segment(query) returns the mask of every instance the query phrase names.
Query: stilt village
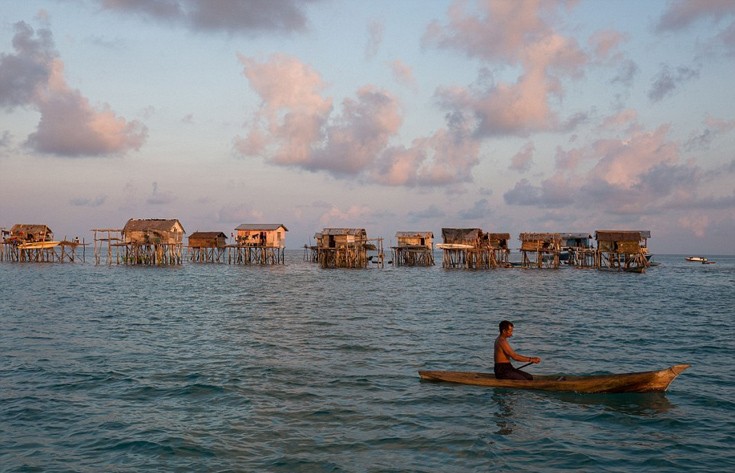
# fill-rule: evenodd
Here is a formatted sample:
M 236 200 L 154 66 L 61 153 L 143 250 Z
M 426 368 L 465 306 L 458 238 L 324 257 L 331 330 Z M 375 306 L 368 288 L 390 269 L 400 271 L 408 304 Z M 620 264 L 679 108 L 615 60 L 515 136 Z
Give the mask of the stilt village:
M 479 228 L 442 228 L 442 243 L 435 243 L 432 231 L 400 231 L 395 234 L 396 246 L 391 246 L 388 260 L 385 255 L 382 238 L 369 238 L 364 228 L 326 228 L 314 235 L 314 244 L 303 246 L 303 259 L 325 268 L 383 268 L 387 265 L 429 267 L 435 265 L 435 253 L 442 251 L 441 266 L 447 268 L 482 270 L 499 268 L 556 269 L 562 266 L 602 270 L 642 272 L 651 265 L 647 244 L 651 231 L 613 230 L 596 230 L 593 235 L 588 233 L 520 233 L 520 261 L 511 262 L 510 233 L 488 233 Z M 16 224 L 9 229 L 1 228 L 0 261 L 23 263 L 65 263 L 86 262 L 88 246 L 92 246 L 94 264 L 160 266 L 207 263 L 246 265 L 285 265 L 286 234 L 288 230 L 284 224 L 241 224 L 230 235 L 231 243 L 223 231 L 198 231 L 189 235 L 185 245 L 185 229 L 178 219 L 130 219 L 123 228 L 92 228 L 93 241 L 87 242 L 76 237 L 72 240 L 55 240 L 52 230 L 45 224 Z

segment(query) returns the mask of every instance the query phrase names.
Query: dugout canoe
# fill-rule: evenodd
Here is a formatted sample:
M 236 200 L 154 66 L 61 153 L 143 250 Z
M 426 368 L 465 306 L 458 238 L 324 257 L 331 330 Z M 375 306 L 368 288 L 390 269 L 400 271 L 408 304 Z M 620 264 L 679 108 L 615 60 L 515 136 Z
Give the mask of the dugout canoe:
M 525 389 L 566 392 L 589 393 L 618 393 L 629 392 L 633 393 L 656 392 L 662 392 L 666 390 L 676 377 L 690 366 L 689 364 L 678 364 L 665 369 L 654 371 L 618 374 L 609 374 L 582 376 L 560 375 L 547 376 L 541 375 L 534 375 L 534 380 L 518 380 L 496 379 L 493 373 L 453 371 L 419 371 L 419 375 L 422 380 L 454 383 L 498 388 Z

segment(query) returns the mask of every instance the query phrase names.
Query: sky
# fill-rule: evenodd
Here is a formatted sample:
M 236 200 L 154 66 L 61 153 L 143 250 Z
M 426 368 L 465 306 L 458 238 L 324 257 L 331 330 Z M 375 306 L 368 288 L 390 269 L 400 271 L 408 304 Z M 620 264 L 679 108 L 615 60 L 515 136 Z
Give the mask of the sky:
M 731 0 L 666 1 L 540 0 L 24 0 L 0 0 L 0 225 L 6 229 L 17 223 L 47 224 L 58 238 L 92 239 L 91 228 L 122 228 L 129 218 L 178 218 L 188 234 L 198 231 L 231 231 L 242 223 L 280 223 L 288 227 L 287 248 L 298 249 L 325 227 L 360 227 L 390 247 L 397 231 L 432 231 L 439 242 L 443 227 L 474 228 L 511 234 L 511 248 L 520 248 L 520 232 L 594 232 L 598 230 L 651 230 L 650 250 L 662 254 L 735 254 L 735 3 Z

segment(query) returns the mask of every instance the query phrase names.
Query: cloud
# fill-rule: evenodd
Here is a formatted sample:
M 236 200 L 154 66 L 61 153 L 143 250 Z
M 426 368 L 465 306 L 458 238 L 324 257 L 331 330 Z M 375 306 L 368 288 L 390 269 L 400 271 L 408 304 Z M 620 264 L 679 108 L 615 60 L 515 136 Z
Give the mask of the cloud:
M 687 151 L 700 150 L 707 150 L 714 139 L 735 129 L 735 120 L 729 121 L 707 116 L 705 119 L 705 128 L 697 134 L 693 134 L 685 144 L 684 147 Z
M 15 24 L 16 31 L 13 41 L 16 55 L 3 54 L 0 58 L 0 105 L 12 110 L 16 106 L 27 106 L 38 110 L 41 116 L 37 130 L 29 135 L 26 144 L 35 151 L 67 157 L 88 156 L 104 156 L 124 153 L 132 149 L 138 150 L 147 139 L 147 128 L 138 121 L 129 122 L 115 114 L 107 104 L 95 109 L 80 92 L 69 87 L 64 79 L 64 65 L 54 50 L 51 32 L 42 28 L 35 35 L 32 28 L 23 22 Z
M 51 64 L 58 55 L 54 48 L 51 32 L 46 29 L 40 29 L 36 35 L 32 28 L 24 22 L 14 24 L 15 34 L 12 41 L 16 54 L 0 54 L 0 106 L 11 110 L 17 106 L 27 106 L 33 102 L 39 88 L 43 87 L 48 81 L 51 74 Z
M 212 32 L 225 32 L 231 34 L 251 34 L 265 32 L 287 33 L 305 31 L 307 23 L 305 9 L 307 4 L 316 1 L 290 0 L 271 1 L 267 0 L 163 0 L 150 1 L 144 0 L 97 0 L 102 9 L 115 12 L 139 15 L 153 20 L 183 25 L 195 31 Z
M 399 60 L 395 60 L 390 63 L 390 67 L 392 71 L 394 77 L 397 82 L 415 91 L 417 87 L 417 83 L 412 70 L 408 65 Z
M 670 3 L 668 9 L 664 12 L 656 26 L 656 31 L 660 33 L 673 32 L 685 29 L 697 22 L 708 20 L 712 25 L 709 29 L 713 34 L 710 39 L 705 38 L 701 41 L 705 49 L 712 51 L 722 49 L 727 55 L 735 55 L 735 3 L 730 0 L 718 0 L 696 1 L 678 0 Z M 719 25 L 725 23 L 725 27 L 719 28 Z
M 81 198 L 83 197 L 71 199 L 69 203 L 73 206 L 82 207 L 97 207 L 101 206 L 105 203 L 107 199 L 107 195 L 100 195 L 93 199 L 87 198 Z
M 368 28 L 368 40 L 365 52 L 365 56 L 368 60 L 374 58 L 377 54 L 383 40 L 384 32 L 384 24 L 380 21 L 374 20 L 369 23 Z
M 525 136 L 534 131 L 555 130 L 560 124 L 550 105 L 551 96 L 563 97 L 560 77 L 580 77 L 583 73 L 583 67 L 590 62 L 588 55 L 582 50 L 575 39 L 557 34 L 545 18 L 551 17 L 561 2 L 487 2 L 476 4 L 478 11 L 465 11 L 466 2 L 456 2 L 450 7 L 448 25 L 444 27 L 437 22 L 431 23 L 424 36 L 424 43 L 445 48 L 457 49 L 470 56 L 486 61 L 519 66 L 521 70 L 516 82 L 506 81 L 471 90 L 446 88 L 438 92 L 444 102 L 474 115 L 478 121 L 477 134 L 481 136 L 516 135 Z
M 636 75 L 639 73 L 640 69 L 636 63 L 632 60 L 628 59 L 621 62 L 618 68 L 617 72 L 610 81 L 612 84 L 619 83 L 629 87 L 631 86 Z
M 630 189 L 639 182 L 638 176 L 658 165 L 664 163 L 673 163 L 678 160 L 679 152 L 678 147 L 673 143 L 666 140 L 669 130 L 669 125 L 663 125 L 652 132 L 636 132 L 627 139 L 601 139 L 594 142 L 590 150 L 595 156 L 599 156 L 599 160 L 590 172 L 590 177 L 612 185 Z
M 310 171 L 325 171 L 337 177 L 361 177 L 370 181 L 392 186 L 445 185 L 471 181 L 471 169 L 478 163 L 479 144 L 461 113 L 447 113 L 447 127 L 436 131 L 430 136 L 415 139 L 409 147 L 392 145 L 391 141 L 397 136 L 403 121 L 400 104 L 395 96 L 384 90 L 368 85 L 358 89 L 354 98 L 343 99 L 338 113 L 332 108 L 332 100 L 321 95 L 325 85 L 318 73 L 295 58 L 277 55 L 262 63 L 240 55 L 245 75 L 263 102 L 249 123 L 246 136 L 235 138 L 235 149 L 243 156 L 261 156 L 272 164 L 295 167 Z
M 221 207 L 218 213 L 217 223 L 221 223 L 230 224 L 235 223 L 240 224 L 249 222 L 262 220 L 263 216 L 263 212 L 253 208 L 247 204 L 228 204 Z
M 461 219 L 466 220 L 480 220 L 486 218 L 492 214 L 492 209 L 488 200 L 483 198 L 475 202 L 471 208 L 465 209 L 459 211 L 458 215 Z
M 574 203 L 576 189 L 571 183 L 560 175 L 557 174 L 543 181 L 540 186 L 534 186 L 526 179 L 517 182 L 513 189 L 506 192 L 503 197 L 505 202 L 510 205 L 529 206 L 544 208 L 561 208 L 569 206 Z
M 722 213 L 732 209 L 735 196 L 700 195 L 703 184 L 708 180 L 722 177 L 723 173 L 733 172 L 732 164 L 723 166 L 707 173 L 690 161 L 682 162 L 680 158 L 682 146 L 669 139 L 669 126 L 663 125 L 650 132 L 631 127 L 628 137 L 605 138 L 578 148 L 556 150 L 556 173 L 536 183 L 526 178 L 520 180 L 502 196 L 507 204 L 548 209 L 573 207 L 580 218 L 597 220 L 602 215 L 624 217 L 629 223 L 634 217 L 653 216 L 673 211 L 694 213 L 709 210 Z M 706 123 L 723 130 L 730 130 L 730 122 L 710 118 Z M 629 118 L 620 123 L 633 119 L 635 115 L 624 112 Z
M 535 145 L 531 142 L 529 142 L 524 145 L 522 149 L 512 157 L 511 162 L 509 169 L 517 171 L 522 173 L 527 172 L 530 168 L 533 162 L 533 157 L 535 150 Z
M 661 32 L 681 30 L 700 20 L 708 18 L 714 22 L 718 21 L 724 17 L 735 15 L 735 4 L 730 0 L 709 0 L 703 1 L 677 0 L 669 3 L 668 9 L 664 12 L 656 26 L 656 30 Z
M 343 210 L 336 206 L 332 206 L 318 218 L 320 223 L 326 227 L 333 227 L 346 226 L 350 227 L 355 226 L 355 222 L 361 221 L 372 215 L 372 211 L 368 206 L 353 205 L 344 210 Z
M 685 66 L 681 66 L 672 71 L 668 65 L 662 65 L 660 70 L 655 79 L 648 93 L 649 99 L 653 102 L 658 102 L 667 96 L 672 95 L 676 88 L 681 84 L 685 82 L 699 77 L 699 71 L 690 68 Z
M 176 198 L 171 192 L 161 191 L 159 189 L 158 182 L 152 182 L 152 192 L 150 196 L 146 199 L 146 203 L 153 205 L 164 205 L 172 202 L 176 200 Z
M 430 206 L 425 209 L 417 211 L 409 211 L 407 217 L 410 222 L 415 222 L 440 218 L 445 217 L 445 212 L 438 208 L 435 204 L 431 204 Z

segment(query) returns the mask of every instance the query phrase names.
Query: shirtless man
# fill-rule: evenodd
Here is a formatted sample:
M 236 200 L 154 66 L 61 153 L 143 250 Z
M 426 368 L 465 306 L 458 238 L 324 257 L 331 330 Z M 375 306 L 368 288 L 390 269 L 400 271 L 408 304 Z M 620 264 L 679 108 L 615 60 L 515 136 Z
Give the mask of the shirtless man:
M 510 322 L 505 320 L 499 323 L 499 335 L 496 339 L 494 345 L 494 372 L 497 379 L 506 379 L 529 380 L 533 379 L 532 375 L 521 370 L 515 368 L 511 365 L 510 360 L 511 359 L 521 362 L 540 363 L 542 358 L 536 357 L 529 357 L 517 354 L 512 348 L 508 342 L 508 338 L 512 337 L 514 325 Z

